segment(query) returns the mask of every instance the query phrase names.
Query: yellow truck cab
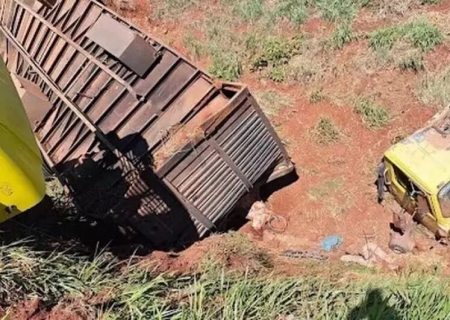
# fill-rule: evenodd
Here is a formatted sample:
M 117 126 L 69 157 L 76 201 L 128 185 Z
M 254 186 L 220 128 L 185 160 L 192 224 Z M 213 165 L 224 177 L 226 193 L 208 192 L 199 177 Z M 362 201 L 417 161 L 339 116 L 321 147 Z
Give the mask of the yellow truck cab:
M 9 73 L 2 59 L 0 57 L 0 223 L 12 217 L 37 205 L 45 197 L 45 181 L 42 168 L 43 161 L 26 113 Z
M 403 208 L 412 215 L 415 220 L 423 224 L 439 238 L 448 237 L 450 229 L 450 109 L 447 109 L 435 116 L 426 126 L 394 145 L 385 152 L 382 162 L 379 167 L 378 184 L 379 200 L 383 200 L 383 192 L 385 186 Z

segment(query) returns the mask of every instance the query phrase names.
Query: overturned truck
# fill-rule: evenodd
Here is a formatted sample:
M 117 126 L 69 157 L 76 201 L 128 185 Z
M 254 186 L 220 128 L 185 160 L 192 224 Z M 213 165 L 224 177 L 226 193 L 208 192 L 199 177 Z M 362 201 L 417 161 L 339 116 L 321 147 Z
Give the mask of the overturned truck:
M 243 196 L 260 185 L 289 174 L 295 169 L 279 138 L 246 86 L 238 83 L 222 83 L 215 80 L 172 49 L 147 35 L 98 2 L 86 0 L 25 1 L 17 0 L 3 0 L 0 5 L 0 31 L 3 35 L 3 55 L 9 70 L 13 74 L 46 163 L 72 195 L 76 203 L 84 213 L 99 219 L 111 219 L 125 230 L 137 231 L 157 246 L 188 242 L 203 236 L 229 214 Z

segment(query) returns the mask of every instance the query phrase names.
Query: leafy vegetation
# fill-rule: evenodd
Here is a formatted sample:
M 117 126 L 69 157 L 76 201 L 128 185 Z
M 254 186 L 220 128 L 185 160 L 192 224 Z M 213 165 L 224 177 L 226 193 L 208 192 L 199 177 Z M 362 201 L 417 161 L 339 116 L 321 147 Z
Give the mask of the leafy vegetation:
M 375 105 L 371 99 L 363 97 L 358 97 L 355 102 L 355 109 L 358 114 L 361 115 L 363 121 L 369 129 L 378 129 L 384 126 L 389 122 L 390 118 L 389 114 L 387 110 L 379 106 Z
M 437 26 L 431 24 L 427 21 L 417 21 L 409 24 L 385 27 L 374 31 L 369 34 L 369 45 L 375 50 L 387 50 L 391 49 L 400 41 L 410 42 L 413 46 L 420 49 L 424 52 L 430 51 L 432 49 L 437 45 L 442 43 L 443 39 L 443 35 Z
M 347 24 L 343 24 L 345 25 L 341 25 L 337 26 L 333 33 L 332 38 L 332 44 L 334 48 L 339 49 L 343 48 L 345 44 L 346 44 L 352 41 L 355 37 L 352 30 L 351 26 Z
M 324 18 L 332 22 L 345 21 L 349 21 L 353 19 L 356 14 L 358 10 L 356 2 L 351 0 L 315 0 L 314 2 L 317 8 Z
M 295 25 L 301 24 L 305 22 L 308 16 L 308 0 L 279 0 L 274 10 L 274 16 L 279 19 L 286 19 Z
M 450 103 L 450 67 L 445 69 L 434 73 L 427 74 L 421 84 L 419 88 L 418 95 L 421 101 L 425 104 L 430 104 L 442 108 L 447 107 Z
M 327 145 L 336 142 L 340 140 L 342 134 L 338 127 L 331 118 L 327 117 L 321 117 L 313 129 L 312 132 L 314 139 L 321 144 Z

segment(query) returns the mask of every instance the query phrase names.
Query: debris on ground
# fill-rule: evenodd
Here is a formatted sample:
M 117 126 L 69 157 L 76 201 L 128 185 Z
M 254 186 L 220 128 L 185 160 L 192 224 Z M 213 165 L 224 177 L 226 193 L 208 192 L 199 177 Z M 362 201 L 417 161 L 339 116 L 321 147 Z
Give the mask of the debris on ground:
M 331 235 L 329 236 L 328 236 L 321 241 L 321 246 L 322 250 L 329 252 L 339 247 L 343 242 L 343 240 L 341 236 L 337 235 Z
M 301 259 L 307 259 L 322 260 L 326 260 L 329 258 L 316 252 L 307 251 L 291 250 L 286 250 L 281 253 L 282 256 L 290 258 Z
M 363 246 L 360 254 L 349 254 L 343 255 L 340 259 L 341 261 L 355 263 L 362 265 L 366 267 L 373 267 L 378 264 L 386 264 L 391 269 L 395 269 L 396 267 L 393 259 L 382 249 L 375 243 L 369 242 Z
M 269 221 L 270 217 L 270 212 L 264 203 L 264 202 L 260 201 L 256 201 L 251 207 L 248 214 L 247 215 L 246 219 L 251 221 L 252 228 L 256 230 L 261 230 L 268 221 Z

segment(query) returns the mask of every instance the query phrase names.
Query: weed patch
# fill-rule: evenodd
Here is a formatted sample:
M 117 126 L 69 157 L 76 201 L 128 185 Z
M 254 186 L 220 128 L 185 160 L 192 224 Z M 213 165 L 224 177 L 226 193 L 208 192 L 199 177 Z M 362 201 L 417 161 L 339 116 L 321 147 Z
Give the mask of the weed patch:
M 443 35 L 438 27 L 426 21 L 419 21 L 404 25 L 392 26 L 379 29 L 374 31 L 369 34 L 369 43 L 372 49 L 377 51 L 390 50 L 400 41 L 409 42 L 413 47 L 418 48 L 424 52 L 430 51 L 437 45 L 442 43 L 443 39 Z
M 237 54 L 232 52 L 228 53 L 220 52 L 215 52 L 212 58 L 212 62 L 208 70 L 213 75 L 218 78 L 229 81 L 235 81 L 241 76 L 242 72 L 242 67 L 241 63 Z
M 390 118 L 389 114 L 387 110 L 379 106 L 375 105 L 371 99 L 363 97 L 358 97 L 355 102 L 355 109 L 357 113 L 361 116 L 363 121 L 368 128 L 373 129 L 378 129 L 384 126 L 389 122 Z
M 342 134 L 338 127 L 331 118 L 325 117 L 321 117 L 313 129 L 312 134 L 314 138 L 318 143 L 326 145 L 336 142 L 340 140 Z
M 255 22 L 263 16 L 264 12 L 263 0 L 241 0 L 239 1 L 234 1 L 234 12 L 239 16 L 246 22 Z
M 286 19 L 295 25 L 303 24 L 306 20 L 308 15 L 308 0 L 279 0 L 275 7 L 273 14 L 278 19 Z
M 357 13 L 358 9 L 355 1 L 349 0 L 314 0 L 314 3 L 324 19 L 332 22 L 345 21 L 351 21 Z
M 426 74 L 424 79 L 421 84 L 418 91 L 418 96 L 422 103 L 436 106 L 440 108 L 444 108 L 450 104 L 450 67 L 441 71 L 434 73 L 430 74 Z
M 345 25 L 341 25 L 337 26 L 333 33 L 331 40 L 332 42 L 332 46 L 337 49 L 339 49 L 343 48 L 345 44 L 349 43 L 355 39 L 352 28 L 349 24 L 343 24 Z

